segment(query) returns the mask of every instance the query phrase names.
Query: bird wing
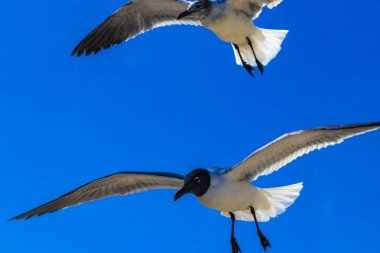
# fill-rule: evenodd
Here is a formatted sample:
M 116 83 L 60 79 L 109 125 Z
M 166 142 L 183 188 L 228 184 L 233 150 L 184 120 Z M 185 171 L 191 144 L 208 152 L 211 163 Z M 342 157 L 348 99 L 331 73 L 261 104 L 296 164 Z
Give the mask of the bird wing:
M 323 148 L 343 142 L 346 139 L 361 134 L 378 129 L 380 128 L 380 122 L 376 122 L 378 123 L 346 125 L 325 127 L 299 131 L 289 133 L 282 136 L 254 152 L 228 172 L 226 176 L 234 180 L 241 181 L 251 181 L 255 180 L 262 175 L 268 175 L 277 170 L 301 156 L 315 150 Z
M 123 172 L 121 173 L 113 174 L 93 181 L 82 186 L 45 204 L 10 219 L 10 220 L 19 219 L 27 219 L 37 215 L 37 217 L 46 213 L 53 212 L 72 206 L 96 200 L 115 195 L 127 195 L 144 191 L 156 189 L 177 189 L 182 187 L 183 183 L 183 176 L 178 174 L 170 173 L 133 172 Z
M 177 16 L 188 8 L 189 3 L 173 0 L 136 0 L 126 4 L 103 22 L 85 37 L 77 46 L 73 51 L 72 55 L 80 56 L 85 53 L 86 56 L 97 53 L 102 49 L 108 49 L 110 46 L 119 44 L 151 29 L 163 26 L 177 24 L 200 25 L 199 20 L 191 16 L 191 15 L 180 20 L 177 20 Z
M 251 19 L 256 19 L 260 14 L 263 8 L 266 6 L 270 9 L 274 8 L 282 2 L 282 0 L 228 0 L 229 6 L 230 6 L 234 9 L 239 10 L 247 15 L 251 16 L 253 18 Z

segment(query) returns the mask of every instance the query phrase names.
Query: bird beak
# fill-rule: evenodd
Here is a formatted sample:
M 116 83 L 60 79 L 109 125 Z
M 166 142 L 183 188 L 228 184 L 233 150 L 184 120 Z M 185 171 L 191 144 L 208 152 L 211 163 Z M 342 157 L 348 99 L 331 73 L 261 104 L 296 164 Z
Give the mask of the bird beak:
M 194 12 L 191 12 L 187 10 L 181 13 L 177 16 L 177 20 L 179 20 L 183 18 L 192 14 Z
M 187 193 L 189 192 L 187 191 L 189 190 L 185 189 L 185 186 L 183 187 L 176 193 L 174 197 L 174 201 L 176 201 L 180 198 Z

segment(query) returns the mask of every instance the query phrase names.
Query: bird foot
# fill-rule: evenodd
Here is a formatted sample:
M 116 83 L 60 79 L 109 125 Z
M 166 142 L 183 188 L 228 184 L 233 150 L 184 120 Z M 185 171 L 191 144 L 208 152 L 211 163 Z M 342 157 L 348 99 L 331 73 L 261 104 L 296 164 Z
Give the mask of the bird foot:
M 250 76 L 251 75 L 253 78 L 254 76 L 252 72 L 253 69 L 254 71 L 253 67 L 252 67 L 245 62 L 242 63 L 242 64 L 245 69 L 246 69 Z
M 258 60 L 256 58 L 256 63 L 259 70 L 261 74 L 262 76 L 264 72 L 264 69 L 262 63 Z
M 270 242 L 268 240 L 261 231 L 258 231 L 258 235 L 260 239 L 260 242 L 264 250 L 265 252 L 267 247 L 271 248 Z
M 235 238 L 233 236 L 230 241 L 231 242 L 232 252 L 235 253 L 241 252 L 241 250 Z

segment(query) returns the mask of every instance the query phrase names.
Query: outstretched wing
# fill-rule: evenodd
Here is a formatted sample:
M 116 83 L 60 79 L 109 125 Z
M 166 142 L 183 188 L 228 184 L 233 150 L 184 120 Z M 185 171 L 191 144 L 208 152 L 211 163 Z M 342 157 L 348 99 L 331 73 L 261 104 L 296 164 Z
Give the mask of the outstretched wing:
M 275 7 L 283 1 L 281 0 L 228 0 L 228 4 L 233 8 L 237 10 L 239 10 L 243 13 L 252 17 L 252 19 L 253 19 L 257 18 L 260 14 L 263 8 L 266 6 L 270 9 L 274 8 Z
M 257 150 L 227 173 L 227 176 L 238 181 L 252 181 L 263 175 L 267 175 L 277 170 L 301 156 L 315 150 L 323 148 L 343 142 L 345 139 L 371 131 L 376 130 L 380 128 L 380 122 L 375 123 L 365 124 L 344 125 L 318 128 L 294 132 L 286 134 L 263 147 Z
M 113 45 L 117 45 L 124 41 L 128 40 L 144 32 L 152 29 L 158 27 L 177 24 L 200 25 L 200 21 L 191 16 L 186 17 L 180 20 L 177 20 L 177 15 L 186 10 L 189 4 L 190 3 L 173 0 L 136 0 L 126 4 L 103 22 L 83 39 L 72 52 L 72 55 L 80 56 L 85 53 L 86 56 L 97 53 L 102 49 L 107 49 Z
M 178 174 L 170 173 L 133 172 L 123 172 L 104 177 L 93 181 L 78 188 L 58 198 L 36 208 L 10 219 L 10 220 L 19 219 L 27 219 L 37 215 L 37 217 L 46 213 L 53 212 L 72 206 L 96 200 L 115 195 L 127 195 L 144 191 L 156 189 L 177 189 L 182 187 L 183 183 L 183 176 Z

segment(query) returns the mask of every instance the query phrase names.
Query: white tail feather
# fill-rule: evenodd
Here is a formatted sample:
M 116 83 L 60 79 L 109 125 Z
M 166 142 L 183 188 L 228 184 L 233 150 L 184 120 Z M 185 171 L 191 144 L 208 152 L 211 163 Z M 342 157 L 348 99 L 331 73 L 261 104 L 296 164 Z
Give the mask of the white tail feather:
M 300 194 L 303 187 L 303 183 L 298 183 L 296 184 L 290 185 L 282 187 L 258 189 L 261 195 L 260 198 L 265 197 L 269 205 L 263 205 L 267 208 L 260 208 L 256 209 L 256 217 L 259 222 L 265 222 L 285 212 L 286 208 L 293 204 Z M 254 221 L 253 217 L 250 210 L 242 210 L 243 211 L 234 212 L 236 220 L 250 221 Z M 221 215 L 228 217 L 230 217 L 228 212 L 221 212 Z
M 268 8 L 271 9 L 275 7 L 280 4 L 283 0 L 270 0 L 268 4 L 267 5 Z
M 281 49 L 282 42 L 285 38 L 288 31 L 286 30 L 274 30 L 264 29 L 256 27 L 254 34 L 250 38 L 256 55 L 258 59 L 263 65 L 267 65 L 278 53 Z M 247 63 L 252 66 L 257 66 L 255 58 L 251 49 L 248 43 L 238 45 L 243 59 Z M 243 65 L 236 49 L 233 47 L 237 65 Z
M 270 217 L 274 217 L 283 213 L 286 209 L 288 207 L 298 198 L 303 187 L 303 183 L 297 183 L 299 184 L 295 184 L 282 187 L 270 188 L 261 189 L 267 196 L 269 201 L 272 205 L 272 210 L 270 211 L 274 211 L 274 216 Z

